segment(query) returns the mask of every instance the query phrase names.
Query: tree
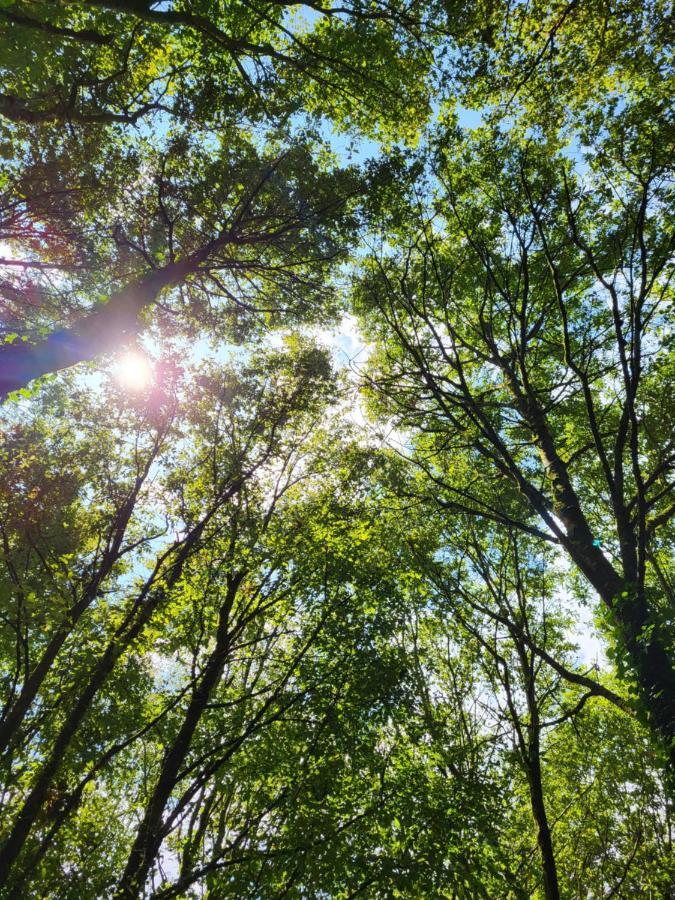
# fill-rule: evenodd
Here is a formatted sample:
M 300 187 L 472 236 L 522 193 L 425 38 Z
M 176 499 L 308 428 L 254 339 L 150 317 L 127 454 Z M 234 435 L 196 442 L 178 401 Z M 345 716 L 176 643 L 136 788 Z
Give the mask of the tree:
M 314 3 L 194 0 L 0 1 L 0 896 L 56 900 L 198 897 L 555 898 L 666 895 L 673 881 L 671 775 L 675 737 L 673 630 L 673 466 L 670 181 L 668 6 L 663 0 L 505 3 L 329 0 Z M 344 352 L 353 348 L 353 315 L 359 315 L 367 363 L 340 370 Z
M 23 198 L 36 183 L 25 175 L 8 189 L 6 237 L 21 247 L 26 235 L 68 218 L 67 230 L 58 243 L 40 242 L 36 249 L 42 259 L 10 259 L 6 265 L 22 272 L 12 286 L 23 309 L 23 331 L 27 325 L 26 295 L 31 292 L 54 297 L 54 301 L 33 306 L 32 337 L 13 334 L 0 349 L 3 394 L 26 386 L 32 379 L 115 350 L 134 339 L 154 308 L 165 321 L 163 332 L 209 327 L 225 336 L 239 336 L 253 328 L 302 319 L 327 319 L 333 307 L 327 273 L 355 225 L 350 197 L 356 184 L 355 173 L 346 171 L 323 172 L 305 145 L 263 159 L 250 144 L 231 134 L 220 138 L 220 153 L 206 152 L 185 136 L 171 141 L 164 152 L 131 153 L 113 178 L 131 177 L 130 167 L 140 166 L 142 175 L 114 185 L 104 201 L 99 187 L 73 187 L 75 200 L 67 190 L 64 204 L 47 189 L 43 201 L 35 206 Z M 56 330 L 47 325 L 54 313 L 64 319 L 65 310 L 72 324 Z M 165 303 L 159 300 L 172 287 L 180 288 Z M 92 307 L 92 293 L 102 299 Z M 91 203 L 102 203 L 94 213 Z
M 244 309 L 268 326 L 281 311 L 294 319 L 302 305 L 290 295 L 303 292 L 302 306 L 308 319 L 327 316 L 325 297 L 331 261 L 348 246 L 353 229 L 346 227 L 357 185 L 354 173 L 339 173 L 325 154 L 315 152 L 321 118 L 329 116 L 333 125 L 391 139 L 390 129 L 411 139 L 428 112 L 426 77 L 433 62 L 434 29 L 424 28 L 432 9 L 418 3 L 313 7 L 311 22 L 295 14 L 300 3 L 205 5 L 200 9 L 131 2 L 83 2 L 36 10 L 21 5 L 3 10 L 5 91 L 0 98 L 0 114 L 7 118 L 0 239 L 6 248 L 0 267 L 14 322 L 4 325 L 9 342 L 0 348 L 0 399 L 40 377 L 119 348 L 158 315 L 172 290 L 170 330 L 200 328 L 212 337 L 242 337 L 234 323 Z M 212 300 L 228 308 L 214 317 Z
M 357 299 L 382 348 L 372 370 L 371 387 L 403 429 L 413 429 L 417 461 L 442 506 L 522 529 L 559 546 L 604 602 L 620 667 L 630 666 L 639 682 L 642 706 L 672 756 L 675 721 L 675 673 L 667 639 L 672 627 L 672 598 L 654 554 L 671 540 L 672 459 L 654 389 L 670 369 L 667 343 L 661 343 L 668 305 L 670 240 L 663 219 L 667 164 L 659 146 L 638 129 L 635 109 L 604 120 L 582 177 L 556 147 L 488 130 L 468 138 L 455 155 L 452 141 L 441 145 L 437 176 L 441 184 L 436 219 L 417 216 L 418 231 L 403 233 L 397 253 L 382 253 L 367 265 Z M 621 175 L 620 183 L 608 173 L 610 162 Z
M 448 760 L 443 777 L 470 785 L 464 766 L 467 759 L 489 753 L 491 777 L 500 772 L 503 781 L 494 785 L 490 810 L 503 873 L 490 896 L 571 896 L 581 895 L 592 884 L 596 893 L 618 892 L 634 879 L 637 890 L 646 890 L 652 878 L 662 891 L 671 876 L 668 860 L 669 808 L 656 755 L 627 698 L 616 693 L 597 663 L 583 671 L 574 641 L 579 625 L 569 600 L 556 589 L 559 576 L 551 562 L 552 551 L 545 542 L 459 516 L 444 526 L 442 513 L 421 506 L 416 517 L 436 521 L 438 549 L 429 555 L 415 553 L 415 570 L 426 599 L 414 616 L 406 642 L 416 675 L 424 726 L 422 741 L 431 759 Z M 624 760 L 621 752 L 595 753 L 607 720 L 629 742 L 637 757 Z M 607 790 L 618 803 L 601 812 L 597 829 L 586 793 Z M 575 760 L 585 759 L 573 776 L 562 758 L 567 754 Z M 638 851 L 655 860 L 645 868 L 635 859 Z M 511 802 L 510 812 L 500 805 Z
M 81 127 L 104 126 L 134 127 L 156 116 L 220 128 L 240 116 L 246 121 L 267 120 L 286 121 L 298 110 L 328 114 L 332 120 L 354 124 L 372 133 L 396 122 L 406 127 L 406 117 L 428 102 L 424 83 L 443 16 L 442 7 L 413 2 L 323 4 L 236 2 L 223 7 L 206 1 L 197 6 L 177 3 L 163 9 L 154 3 L 131 0 L 85 0 L 36 8 L 30 3 L 16 3 L 3 10 L 3 93 L 0 97 L 0 113 L 13 123 Z
M 55 557 L 56 570 L 66 566 L 65 603 L 54 607 L 55 619 L 48 624 L 52 633 L 42 651 L 44 625 L 37 633 L 38 649 L 35 663 L 34 638 L 24 612 L 26 589 L 22 581 L 15 586 L 15 604 L 18 612 L 17 646 L 26 648 L 22 670 L 11 675 L 13 684 L 25 678 L 14 704 L 6 709 L 7 744 L 26 727 L 26 716 L 42 692 L 56 689 L 56 717 L 48 717 L 45 725 L 51 734 L 36 772 L 34 763 L 27 768 L 27 791 L 11 792 L 17 813 L 2 849 L 4 880 L 28 837 L 69 750 L 117 666 L 136 647 L 155 615 L 166 609 L 178 591 L 189 591 L 184 579 L 205 542 L 208 554 L 218 554 L 219 543 L 210 543 L 223 527 L 221 518 L 249 479 L 264 471 L 285 452 L 280 433 L 296 416 L 311 415 L 312 407 L 303 403 L 303 396 L 326 381 L 329 371 L 321 355 L 301 351 L 295 364 L 278 354 L 268 365 L 230 379 L 204 379 L 205 408 L 194 407 L 193 427 L 219 436 L 219 442 L 205 455 L 208 477 L 202 493 L 199 478 L 191 478 L 187 496 L 176 479 L 178 472 L 167 471 L 167 498 L 177 495 L 179 512 L 174 539 L 164 540 L 154 558 L 149 557 L 150 573 L 126 589 L 119 564 L 126 554 L 143 550 L 171 530 L 170 517 L 156 533 L 146 531 L 141 539 L 125 543 L 125 533 L 156 451 L 156 438 L 148 461 L 143 455 L 138 437 L 132 449 L 132 461 L 146 476 L 136 477 L 123 502 L 123 518 L 113 504 L 112 516 L 104 517 L 92 559 L 86 543 L 75 553 Z M 76 571 L 91 571 L 82 593 L 69 598 L 72 583 L 79 589 Z M 15 781 L 21 757 L 8 757 L 8 785 Z M 224 393 L 229 398 L 226 414 L 219 405 L 212 409 L 213 398 Z M 93 628 L 92 644 L 82 644 L 82 625 Z M 70 656 L 67 673 L 54 672 L 54 666 Z M 34 552 L 50 572 L 50 565 L 36 546 Z M 43 707 L 38 704 L 38 729 Z M 73 665 L 72 652 L 81 661 Z M 8 558 L 10 572 L 16 571 Z M 124 739 L 115 752 L 125 747 Z M 71 799 L 78 800 L 78 790 Z

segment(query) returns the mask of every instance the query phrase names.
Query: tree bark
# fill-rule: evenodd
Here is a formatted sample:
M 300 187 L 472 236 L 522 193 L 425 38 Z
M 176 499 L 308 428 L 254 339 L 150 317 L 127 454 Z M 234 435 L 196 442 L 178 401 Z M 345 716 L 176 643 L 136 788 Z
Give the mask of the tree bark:
M 111 45 L 114 36 L 108 34 L 103 34 L 92 29 L 76 29 L 55 25 L 47 21 L 32 18 L 23 14 L 2 9 L 0 13 L 2 17 L 16 25 L 34 30 L 41 31 L 47 34 L 101 46 Z
M 666 638 L 655 625 L 650 631 L 651 617 L 643 586 L 631 581 L 632 570 L 621 575 L 607 558 L 595 539 L 571 480 L 567 466 L 558 453 L 543 412 L 532 397 L 523 392 L 512 370 L 504 368 L 516 406 L 530 429 L 551 484 L 554 512 L 565 528 L 565 548 L 572 560 L 589 581 L 611 613 L 622 637 L 637 680 L 650 724 L 664 742 L 671 778 L 675 776 L 675 664 L 667 649 Z
M 11 392 L 27 386 L 34 379 L 94 358 L 117 349 L 138 334 L 140 314 L 151 305 L 165 288 L 181 283 L 215 252 L 221 249 L 233 239 L 230 231 L 222 231 L 218 236 L 194 252 L 161 268 L 150 271 L 111 296 L 107 302 L 97 307 L 69 328 L 53 332 L 42 341 L 35 343 L 18 341 L 0 346 L 0 403 Z
M 107 680 L 120 656 L 138 635 L 165 594 L 166 590 L 162 590 L 153 598 L 141 607 L 141 611 L 134 623 L 124 635 L 110 642 L 85 688 L 57 736 L 49 756 L 43 765 L 36 780 L 21 809 L 5 843 L 0 850 L 0 888 L 7 883 L 11 869 L 22 850 L 47 796 L 52 781 L 58 770 L 79 726 L 87 714 L 94 699 Z M 178 571 L 167 586 L 167 590 L 179 577 Z
M 220 610 L 215 649 L 209 658 L 200 680 L 194 691 L 182 724 L 172 744 L 166 751 L 159 777 L 149 800 L 124 872 L 115 896 L 124 900 L 132 900 L 142 894 L 143 887 L 152 863 L 160 848 L 163 839 L 162 822 L 165 807 L 177 782 L 180 769 L 187 755 L 196 729 L 213 692 L 221 677 L 226 663 L 230 644 L 229 622 L 232 605 L 243 576 L 238 574 L 231 579 L 226 599 Z
M 137 333 L 139 313 L 155 300 L 162 289 L 178 280 L 186 267 L 175 263 L 145 275 L 110 297 L 108 302 L 86 315 L 71 327 L 54 332 L 38 343 L 16 342 L 0 346 L 0 401 L 9 393 L 25 387 L 33 380 L 45 374 L 52 373 L 111 351 L 122 345 Z
M 529 789 L 532 814 L 537 828 L 537 841 L 541 858 L 544 889 L 546 900 L 559 900 L 560 895 L 556 864 L 551 832 L 547 816 L 542 777 L 541 760 L 541 731 L 540 706 L 536 690 L 536 673 L 533 656 L 528 655 L 527 648 L 520 638 L 515 638 L 526 694 L 529 719 L 527 727 L 527 739 L 519 726 L 517 730 Z M 509 702 L 515 721 L 516 717 L 509 690 Z
M 537 829 L 537 841 L 542 862 L 543 881 L 546 900 L 559 900 L 560 896 L 556 865 L 551 833 L 544 801 L 539 750 L 539 742 L 538 737 L 530 747 L 529 758 L 527 762 L 527 773 L 532 813 Z
M 161 108 L 159 104 L 149 103 L 140 105 L 135 111 L 115 112 L 108 110 L 85 112 L 78 109 L 76 95 L 68 101 L 52 102 L 49 106 L 49 98 L 41 97 L 33 100 L 0 92 L 0 115 L 12 122 L 32 124 L 65 123 L 75 123 L 83 125 L 136 124 L 138 120 L 153 110 Z M 36 108 L 41 102 L 43 108 Z

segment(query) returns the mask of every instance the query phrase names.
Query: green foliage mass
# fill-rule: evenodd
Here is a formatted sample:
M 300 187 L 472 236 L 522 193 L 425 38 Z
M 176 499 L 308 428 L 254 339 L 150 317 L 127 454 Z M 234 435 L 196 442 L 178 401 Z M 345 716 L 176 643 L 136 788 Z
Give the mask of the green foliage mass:
M 672 63 L 669 54 L 669 5 L 661 0 L 470 2 L 463 0 L 270 0 L 0 0 L 0 899 L 280 898 L 524 898 L 670 897 L 675 879 L 672 849 L 675 748 L 675 445 L 672 266 Z

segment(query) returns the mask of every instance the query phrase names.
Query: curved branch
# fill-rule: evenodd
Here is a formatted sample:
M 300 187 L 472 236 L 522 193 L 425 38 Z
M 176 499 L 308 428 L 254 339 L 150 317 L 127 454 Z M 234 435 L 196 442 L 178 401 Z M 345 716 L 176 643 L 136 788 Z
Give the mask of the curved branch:
M 118 113 L 106 111 L 88 113 L 77 110 L 73 101 L 63 102 L 58 102 L 44 109 L 33 109 L 28 100 L 10 94 L 0 93 L 0 115 L 14 122 L 20 123 L 37 124 L 55 122 L 75 122 L 79 124 L 122 124 L 135 125 L 141 117 L 152 111 L 165 108 L 157 103 L 145 103 L 133 112 L 122 112 Z
M 38 20 L 28 16 L 7 10 L 0 10 L 0 16 L 19 26 L 41 31 L 51 35 L 66 37 L 83 42 L 103 46 L 110 45 L 113 39 L 113 35 L 106 35 L 91 29 L 74 29 L 62 26 L 57 26 L 45 21 Z

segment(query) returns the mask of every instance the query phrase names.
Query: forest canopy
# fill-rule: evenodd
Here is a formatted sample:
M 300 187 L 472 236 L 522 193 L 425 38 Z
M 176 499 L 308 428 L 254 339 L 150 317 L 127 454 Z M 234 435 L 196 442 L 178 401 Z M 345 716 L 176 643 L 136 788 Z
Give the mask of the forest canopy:
M 675 774 L 675 371 L 673 299 L 673 80 L 670 5 L 663 0 L 318 0 L 0 0 L 0 898 L 49 900 L 208 898 L 664 898 L 672 896 Z

